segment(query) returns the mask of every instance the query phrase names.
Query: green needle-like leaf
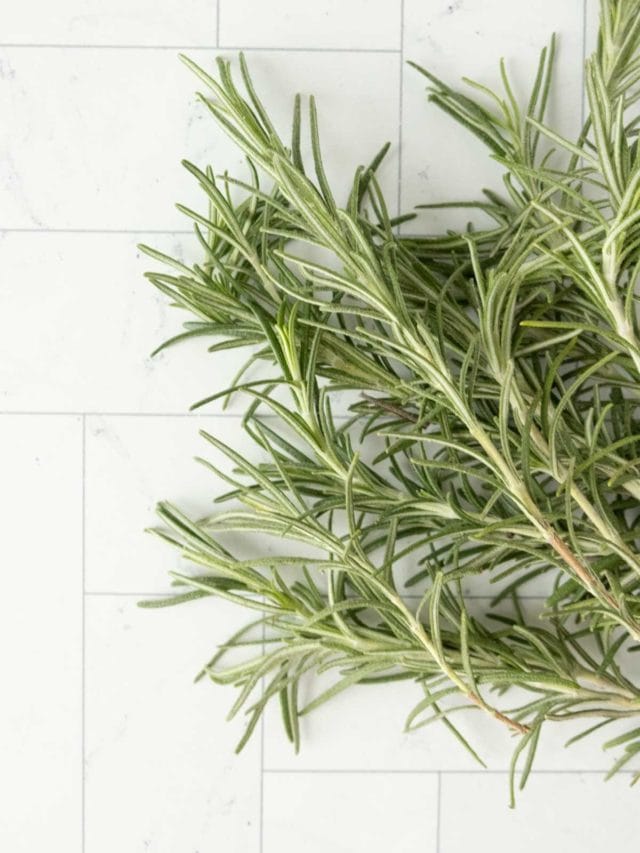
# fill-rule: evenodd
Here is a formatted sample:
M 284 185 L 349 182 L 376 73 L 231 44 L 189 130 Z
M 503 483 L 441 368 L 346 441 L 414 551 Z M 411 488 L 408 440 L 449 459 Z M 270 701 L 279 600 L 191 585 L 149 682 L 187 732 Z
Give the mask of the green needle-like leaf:
M 318 107 L 295 97 L 290 148 L 282 141 L 256 91 L 244 56 L 240 58 L 240 84 L 229 61 L 219 59 L 215 77 L 184 58 L 209 94 L 200 95 L 212 117 L 248 159 L 248 180 L 183 163 L 203 192 L 201 209 L 178 208 L 191 220 L 204 260 L 191 266 L 147 246 L 141 249 L 164 269 L 147 274 L 152 284 L 193 318 L 167 344 L 206 342 L 209 354 L 249 348 L 229 388 L 213 387 L 193 408 L 232 398 L 246 403 L 240 425 L 254 451 L 231 448 L 214 434 L 204 433 L 212 459 L 201 460 L 229 488 L 208 517 L 192 520 L 167 503 L 160 504 L 161 535 L 195 568 L 174 573 L 176 594 L 145 604 L 160 607 L 219 596 L 260 614 L 216 653 L 199 674 L 239 689 L 232 713 L 246 712 L 245 744 L 269 701 L 279 702 L 287 737 L 298 750 L 307 715 L 352 685 L 406 682 L 417 690 L 405 727 L 412 732 L 441 722 L 478 762 L 478 754 L 449 717 L 478 710 L 517 737 L 510 775 L 511 801 L 532 770 L 541 733 L 548 726 L 590 718 L 587 728 L 567 739 L 569 745 L 615 722 L 617 734 L 603 745 L 617 752 L 610 774 L 636 766 L 640 751 L 640 674 L 633 651 L 640 648 L 640 157 L 637 111 L 640 98 L 640 0 L 602 0 L 599 45 L 585 65 L 587 119 L 571 140 L 550 126 L 544 113 L 554 87 L 555 38 L 542 52 L 527 101 L 520 103 L 503 62 L 497 70 L 499 92 L 469 80 L 463 92 L 415 65 L 428 81 L 430 100 L 484 143 L 504 172 L 503 194 L 470 186 L 468 201 L 429 199 L 420 207 L 453 207 L 490 216 L 492 224 L 439 234 L 402 233 L 412 213 L 391 216 L 377 174 L 388 144 L 338 192 L 330 184 L 322 156 Z M 330 680 L 305 703 L 300 685 L 316 673 Z M 479 577 L 491 585 L 491 604 L 465 593 Z M 303 114 L 308 115 L 310 157 L 304 157 Z

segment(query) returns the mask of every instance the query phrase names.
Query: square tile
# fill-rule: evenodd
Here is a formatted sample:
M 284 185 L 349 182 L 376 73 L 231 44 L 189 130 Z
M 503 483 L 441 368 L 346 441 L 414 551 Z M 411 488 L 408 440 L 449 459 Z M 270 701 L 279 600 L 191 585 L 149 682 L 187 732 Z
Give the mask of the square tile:
M 406 717 L 423 696 L 418 684 L 408 681 L 391 684 L 352 686 L 309 714 L 300 718 L 301 746 L 297 756 L 284 733 L 278 703 L 270 703 L 266 713 L 265 767 L 277 770 L 371 770 L 422 771 L 451 770 L 483 773 L 482 769 L 444 726 L 436 724 L 410 732 L 404 732 Z M 607 771 L 617 755 L 602 749 L 602 742 L 625 731 L 625 726 L 616 724 L 601 736 L 596 734 L 565 749 L 567 740 L 588 727 L 589 722 L 547 723 L 542 733 L 534 765 L 537 770 L 579 771 L 586 768 Z M 476 710 L 453 716 L 452 721 L 491 770 L 507 770 L 517 741 L 506 727 L 482 712 Z M 336 681 L 325 676 L 312 675 L 303 682 L 300 697 L 300 708 Z M 514 707 L 526 699 L 526 694 L 515 691 L 501 700 L 487 695 L 502 708 Z M 629 766 L 640 770 L 640 761 Z
M 216 0 L 183 0 L 179 5 L 170 0 L 110 0 L 109 4 L 100 0 L 57 0 L 56 4 L 37 0 L 26 0 L 19 4 L 4 4 L 0 9 L 0 29 L 4 43 L 38 43 L 67 45 L 124 44 L 152 45 L 156 44 L 189 45 L 216 45 Z
M 265 768 L 281 771 L 386 771 L 426 771 L 449 767 L 473 770 L 476 764 L 443 727 L 434 725 L 420 731 L 405 733 L 404 728 L 407 715 L 423 696 L 420 686 L 412 682 L 398 682 L 390 684 L 355 685 L 340 693 L 318 708 L 300 718 L 301 746 L 297 756 L 284 732 L 277 701 L 269 704 L 265 719 Z M 500 736 L 474 714 L 470 714 L 464 719 L 458 717 L 457 724 L 485 758 L 488 737 L 493 734 L 494 740 Z M 299 694 L 300 709 L 338 679 L 340 673 L 334 672 L 331 676 L 312 674 L 303 680 Z
M 436 775 L 391 774 L 271 773 L 264 776 L 264 853 L 324 853 L 329 849 L 338 853 L 381 853 L 417 850 L 436 853 L 438 795 Z
M 320 0 L 311 4 L 304 4 L 291 0 L 270 0 L 269 4 L 255 0 L 220 0 L 220 46 L 275 47 L 330 49 L 393 50 L 400 48 L 400 30 L 401 0 Z
M 12 233 L 0 234 L 0 264 L 7 277 L 0 291 L 0 406 L 4 411 L 167 412 L 185 413 L 191 404 L 228 384 L 250 352 L 232 350 L 210 355 L 206 351 L 212 340 L 201 338 L 189 341 L 151 357 L 152 350 L 182 329 L 182 322 L 192 316 L 170 307 L 169 300 L 142 277 L 145 270 L 158 270 L 161 265 L 140 253 L 135 244 L 142 241 L 189 262 L 200 259 L 201 251 L 195 237 L 148 234 Z
M 507 808 L 509 795 L 506 775 L 443 775 L 440 836 L 442 853 L 466 853 L 471 849 L 501 853 L 536 853 L 543 848 L 565 853 L 585 853 L 609 848 L 622 851 L 635 849 L 640 828 L 640 812 L 637 806 L 637 790 L 628 786 L 628 777 L 621 776 L 605 783 L 601 774 L 534 774 L 518 798 L 515 810 Z
M 243 437 L 237 418 L 92 417 L 87 422 L 86 495 L 86 575 L 88 591 L 146 593 L 168 589 L 170 570 L 193 568 L 181 565 L 178 551 L 144 530 L 159 523 L 154 509 L 159 500 L 168 500 L 196 518 L 214 511 L 213 499 L 229 488 L 202 465 L 196 463 L 192 457 L 200 455 L 230 472 L 231 464 L 199 435 L 199 429 L 206 429 L 236 448 Z M 250 451 L 247 441 L 241 450 Z
M 170 50 L 66 50 L 1 49 L 0 109 L 7 118 L 0 136 L 0 227 L 129 230 L 190 230 L 192 224 L 173 207 L 176 200 L 205 211 L 204 195 L 178 162 L 185 157 L 202 166 L 211 162 L 216 170 L 246 176 L 244 159 L 197 101 L 193 91 L 201 86 Z M 393 54 L 259 53 L 248 58 L 256 86 L 285 137 L 289 139 L 294 91 L 317 93 L 326 169 L 339 197 L 346 198 L 356 165 L 370 160 L 386 140 L 397 140 L 399 99 L 399 62 Z M 397 181 L 397 162 L 390 158 L 381 178 L 394 188 Z M 212 53 L 191 49 L 189 56 L 210 70 Z M 369 107 L 372 87 L 375 91 L 375 110 Z
M 483 773 L 483 769 L 442 724 L 436 723 L 409 732 L 405 731 L 407 716 L 424 695 L 419 685 L 408 680 L 385 684 L 353 685 L 308 714 L 300 717 L 301 747 L 297 756 L 285 734 L 277 702 L 267 705 L 265 722 L 265 767 L 272 770 L 375 771 L 463 771 Z M 534 766 L 539 771 L 597 769 L 607 771 L 621 752 L 602 749 L 602 744 L 630 729 L 629 721 L 617 721 L 602 733 L 597 733 L 566 748 L 567 741 L 593 724 L 588 720 L 549 722 L 542 729 Z M 507 728 L 479 709 L 453 715 L 452 721 L 491 771 L 508 770 L 518 740 Z M 331 673 L 311 673 L 302 680 L 299 692 L 300 710 L 338 680 L 341 674 L 336 670 Z M 506 712 L 532 699 L 532 695 L 523 690 L 510 690 L 503 698 L 486 691 L 487 701 Z M 467 601 L 469 613 L 495 627 L 488 617 L 490 599 L 475 598 Z M 529 598 L 520 603 L 529 624 L 536 624 L 543 599 Z M 640 675 L 640 662 L 636 654 L 625 662 L 624 673 L 636 684 Z M 500 605 L 493 611 L 512 616 L 511 608 Z M 640 770 L 640 759 L 628 765 Z M 415 609 L 418 601 L 409 599 L 408 604 Z M 452 704 L 459 704 L 461 698 L 457 695 Z
M 50 850 L 81 853 L 82 829 L 81 795 L 82 785 L 82 427 L 81 418 L 1 416 L 0 421 L 0 512 L 3 522 L 3 592 L 0 604 L 0 643 L 2 647 L 2 700 L 0 704 L 0 796 L 3 816 L 0 822 L 0 849 L 17 853 Z
M 203 206 L 195 181 L 179 165 L 184 156 L 200 163 L 205 159 L 231 167 L 241 162 L 221 133 L 214 132 L 202 106 L 196 103 L 194 77 L 178 60 L 174 50 L 96 49 L 0 49 L 4 74 L 0 82 L 0 108 L 8 119 L 0 132 L 0 228 L 138 229 L 190 229 L 190 224 L 174 207 L 176 201 Z
M 316 100 L 323 164 L 338 204 L 346 203 L 357 165 L 367 165 L 388 140 L 392 146 L 377 174 L 383 190 L 391 202 L 395 202 L 398 173 L 397 151 L 400 90 L 400 64 L 398 55 L 389 54 L 316 52 L 312 51 L 278 52 L 248 50 L 246 57 L 257 90 L 270 113 L 273 123 L 284 140 L 289 140 L 291 131 L 293 99 L 294 93 L 300 93 L 303 99 L 302 148 L 307 157 L 309 175 L 313 173 L 306 108 L 308 96 L 313 94 Z
M 193 678 L 215 649 L 245 622 L 245 615 L 226 602 L 205 600 L 158 612 L 137 609 L 135 598 L 123 596 L 89 596 L 86 611 L 86 853 L 129 853 L 213 850 L 224 840 L 224 849 L 230 853 L 259 853 L 260 741 L 255 738 L 239 756 L 233 752 L 242 730 L 242 720 L 230 724 L 224 719 L 234 698 L 234 691 L 204 682 L 194 685 Z
M 515 4 L 509 0 L 481 0 L 471 3 L 437 0 L 426 5 L 420 0 L 405 0 L 404 57 L 426 68 L 454 87 L 466 89 L 461 79 L 464 75 L 492 88 L 501 86 L 498 65 L 501 55 L 505 58 L 510 79 L 521 102 L 526 103 L 535 74 L 540 51 L 548 42 L 554 30 L 558 36 L 558 50 L 555 71 L 555 87 L 551 96 L 548 118 L 555 129 L 573 139 L 580 131 L 582 75 L 583 0 L 569 0 L 562 4 L 549 0 L 534 4 Z M 405 212 L 417 204 L 459 200 L 479 200 L 484 186 L 502 192 L 502 168 L 491 159 L 488 149 L 477 139 L 427 100 L 427 80 L 413 68 L 405 65 L 403 82 L 402 205 Z M 417 220 L 404 226 L 407 232 L 463 227 L 469 218 L 469 211 L 422 211 Z
M 145 243 L 189 263 L 201 262 L 202 250 L 195 236 L 147 233 L 0 232 L 0 266 L 6 274 L 0 293 L 0 407 L 1 411 L 173 414 L 185 414 L 193 403 L 230 386 L 237 373 L 254 351 L 252 347 L 208 353 L 208 347 L 219 338 L 199 337 L 151 355 L 163 342 L 183 331 L 183 323 L 195 315 L 172 307 L 169 299 L 143 278 L 146 271 L 167 271 L 164 266 L 141 253 L 136 244 Z M 333 396 L 334 412 L 344 413 L 355 396 L 340 392 Z M 263 363 L 250 367 L 246 380 L 273 375 L 273 366 Z M 248 400 L 238 395 L 229 401 L 226 411 L 243 413 Z M 208 404 L 203 413 L 222 412 L 224 400 Z M 285 392 L 278 398 L 291 402 Z
M 585 21 L 585 54 L 588 56 L 597 49 L 597 35 L 599 26 L 600 12 L 600 4 L 599 0 L 585 0 L 585 10 L 586 14 Z
M 235 465 L 200 435 L 199 430 L 207 431 L 252 461 L 264 460 L 264 455 L 243 430 L 237 417 L 214 416 L 197 418 L 116 416 L 112 417 L 88 417 L 87 422 L 86 474 L 86 581 L 89 592 L 128 592 L 142 595 L 167 590 L 172 569 L 193 573 L 194 565 L 183 562 L 176 548 L 145 531 L 160 524 L 154 508 L 159 500 L 168 500 L 192 518 L 198 518 L 230 508 L 230 504 L 214 505 L 214 499 L 232 488 L 193 457 L 199 456 L 230 475 Z M 222 535 L 225 546 L 244 560 L 257 553 L 306 554 L 309 549 L 290 541 L 243 532 Z

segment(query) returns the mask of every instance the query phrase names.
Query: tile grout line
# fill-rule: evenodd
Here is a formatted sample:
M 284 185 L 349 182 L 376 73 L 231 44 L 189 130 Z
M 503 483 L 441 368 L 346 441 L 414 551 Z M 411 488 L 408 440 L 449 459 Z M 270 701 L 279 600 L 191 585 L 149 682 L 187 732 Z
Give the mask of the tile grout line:
M 437 779 L 437 800 L 436 823 L 436 853 L 440 853 L 441 847 L 441 812 L 442 790 L 442 772 L 438 770 Z
M 259 840 L 258 847 L 259 853 L 263 853 L 264 843 L 264 780 L 265 776 L 264 763 L 264 710 L 261 715 L 261 733 L 260 756 L 260 772 L 259 795 Z
M 259 853 L 263 853 L 264 843 L 264 785 L 265 771 L 264 764 L 265 742 L 265 725 L 264 706 L 260 716 L 260 770 L 259 793 L 259 846 L 258 844 Z M 264 621 L 261 627 L 262 639 L 262 654 L 265 655 L 265 640 L 266 634 Z M 265 676 L 263 675 L 261 681 L 261 689 L 263 696 L 265 689 Z
M 582 8 L 583 16 L 582 39 L 582 79 L 581 102 L 581 131 L 584 126 L 585 118 L 585 113 L 586 99 L 585 86 L 586 82 L 585 75 L 586 50 L 587 32 L 587 12 L 588 0 L 583 0 Z
M 168 590 L 164 591 L 158 590 L 150 591 L 106 590 L 97 590 L 85 589 L 84 594 L 87 597 L 107 597 L 111 596 L 116 597 L 167 597 L 175 594 L 175 590 Z M 492 594 L 467 594 L 464 598 L 468 600 L 489 601 L 494 597 Z M 538 595 L 531 594 L 518 596 L 520 600 L 541 602 L 546 600 L 547 596 L 542 594 Z M 422 596 L 412 594 L 402 595 L 403 600 L 416 603 L 422 600 Z
M 188 411 L 172 412 L 160 412 L 100 411 L 83 412 L 71 410 L 67 411 L 55 411 L 5 410 L 0 412 L 0 416 L 33 417 L 70 417 L 74 416 L 104 418 L 122 418 L 126 417 L 157 418 L 183 418 L 196 420 L 202 418 L 242 418 L 245 414 L 238 412 L 213 412 L 209 413 Z M 346 418 L 350 415 L 334 415 L 334 418 Z M 261 417 L 277 418 L 279 416 L 266 414 Z
M 81 796 L 81 849 L 84 853 L 86 846 L 86 811 L 85 807 L 86 793 L 86 772 L 85 768 L 86 746 L 86 415 L 82 414 L 82 420 L 81 461 L 82 467 L 81 505 L 81 564 L 82 586 L 81 619 L 82 646 L 81 659 L 81 676 L 82 692 L 81 715 L 81 777 L 82 781 Z
M 401 215 L 402 209 L 402 158 L 403 154 L 402 150 L 403 136 L 403 91 L 404 69 L 404 21 L 405 1 L 401 0 L 400 7 L 400 38 L 399 61 L 399 104 L 398 127 L 398 176 L 397 199 L 397 215 Z
M 264 768 L 264 775 L 405 775 L 438 776 L 456 775 L 479 776 L 485 775 L 500 776 L 509 776 L 510 772 L 509 768 L 497 769 L 482 768 L 476 769 L 442 769 L 438 770 L 428 769 L 378 768 L 361 768 L 309 768 L 305 769 L 287 768 Z M 530 776 L 570 775 L 577 776 L 585 775 L 606 776 L 610 770 L 606 768 L 599 769 L 589 768 L 565 769 L 532 769 Z M 622 768 L 616 772 L 622 776 L 631 776 L 637 774 L 637 770 Z
M 244 418 L 244 414 L 240 412 L 212 412 L 208 413 L 187 411 L 177 412 L 126 412 L 118 411 L 96 412 L 82 412 L 73 410 L 67 411 L 53 411 L 5 410 L 0 412 L 0 417 L 79 417 L 112 418 L 181 418 L 194 420 L 219 418 L 232 419 Z M 348 413 L 343 414 L 339 413 L 333 415 L 334 420 L 347 420 L 352 416 Z M 272 420 L 276 419 L 280 416 L 265 412 L 260 418 Z
M 193 236 L 194 232 L 193 229 L 155 229 L 145 228 L 121 229 L 99 228 L 82 228 L 64 227 L 60 228 L 50 227 L 6 227 L 0 226 L 0 234 L 82 234 L 107 235 L 116 235 L 153 234 L 173 236 Z
M 173 228 L 47 228 L 34 226 L 30 228 L 6 228 L 0 224 L 0 234 L 96 234 L 105 236 L 117 234 L 121 235 L 126 234 L 165 234 L 170 237 L 174 236 L 193 236 L 193 229 Z
M 223 45 L 218 43 L 214 45 L 188 44 L 161 45 L 157 44 L 86 44 L 0 43 L 0 50 L 7 49 L 28 49 L 37 50 L 41 49 L 54 50 L 138 50 L 153 51 L 174 50 L 178 51 L 187 50 L 195 50 L 204 51 L 213 50 L 242 51 L 246 53 L 257 52 L 305 53 L 383 54 L 388 55 L 396 54 L 400 51 L 396 48 L 323 47 L 303 46 L 299 47 L 285 46 L 257 46 Z

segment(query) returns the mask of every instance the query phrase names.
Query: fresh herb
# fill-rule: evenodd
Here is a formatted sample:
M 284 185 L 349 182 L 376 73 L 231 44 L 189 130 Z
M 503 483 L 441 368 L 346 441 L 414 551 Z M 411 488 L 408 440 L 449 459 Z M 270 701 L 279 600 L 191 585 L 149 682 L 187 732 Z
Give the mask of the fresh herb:
M 218 595 L 255 611 L 257 617 L 207 664 L 200 675 L 241 689 L 232 713 L 245 708 L 248 720 L 243 746 L 271 698 L 280 701 L 286 733 L 298 748 L 299 718 L 350 685 L 404 679 L 415 681 L 419 697 L 406 722 L 411 730 L 439 720 L 477 757 L 451 719 L 461 709 L 481 709 L 518 735 L 511 775 L 525 784 L 544 723 L 593 717 L 581 737 L 628 718 L 628 727 L 604 746 L 620 749 L 612 775 L 640 752 L 640 688 L 630 674 L 631 653 L 640 647 L 640 355 L 638 310 L 640 267 L 640 153 L 638 142 L 640 87 L 640 0 L 603 0 L 598 45 L 585 70 L 588 116 L 577 140 L 565 139 L 545 123 L 555 52 L 554 39 L 542 53 L 528 103 L 519 105 L 502 64 L 502 93 L 474 84 L 462 93 L 415 65 L 428 80 L 430 100 L 481 139 L 505 172 L 503 193 L 484 191 L 484 200 L 460 205 L 480 209 L 491 224 L 434 236 L 410 235 L 400 226 L 412 216 L 391 216 L 375 174 L 389 146 L 355 174 L 346 205 L 340 207 L 323 170 L 314 99 L 307 104 L 312 156 L 302 156 L 302 103 L 295 98 L 291 141 L 281 139 L 254 89 L 244 59 L 240 58 L 241 87 L 234 81 L 229 63 L 219 58 L 217 80 L 184 58 L 211 94 L 200 97 L 217 122 L 245 154 L 252 179 L 243 181 L 186 163 L 209 202 L 206 214 L 180 208 L 193 222 L 204 260 L 192 267 L 144 246 L 147 253 L 173 270 L 147 276 L 172 302 L 196 316 L 173 342 L 203 336 L 217 338 L 210 351 L 250 348 L 246 367 L 263 370 L 194 404 L 195 409 L 240 393 L 248 400 L 242 426 L 266 461 L 254 464 L 212 435 L 202 435 L 236 467 L 233 476 L 210 468 L 230 485 L 227 509 L 195 522 L 164 502 L 159 507 L 163 537 L 179 546 L 198 574 L 173 573 L 178 594 L 153 606 Z M 476 574 L 499 584 L 489 612 L 476 612 L 462 590 Z M 332 685 L 305 706 L 298 699 L 299 680 L 312 671 L 334 673 Z M 545 576 L 551 591 L 537 612 L 525 614 L 520 589 Z M 272 547 L 246 559 L 229 544 L 237 533 L 256 535 Z M 346 393 L 353 401 L 347 418 L 336 414 L 336 397 Z M 247 650 L 242 663 L 224 664 L 229 648 Z M 400 569 L 414 566 L 407 585 Z

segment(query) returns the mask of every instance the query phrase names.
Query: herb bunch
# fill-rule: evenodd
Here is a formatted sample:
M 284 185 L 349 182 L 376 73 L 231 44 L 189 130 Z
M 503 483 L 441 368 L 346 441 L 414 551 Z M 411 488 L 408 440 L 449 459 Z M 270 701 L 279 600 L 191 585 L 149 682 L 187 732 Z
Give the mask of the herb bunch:
M 252 609 L 257 616 L 207 663 L 200 675 L 240 688 L 232 713 L 245 709 L 248 721 L 242 747 L 270 699 L 279 701 L 287 734 L 298 748 L 299 718 L 352 684 L 409 679 L 417 683 L 418 701 L 408 715 L 408 729 L 440 721 L 477 757 L 450 718 L 462 710 L 481 710 L 518 735 L 511 770 L 524 786 L 544 724 L 586 718 L 577 739 L 617 722 L 613 774 L 640 752 L 640 685 L 632 677 L 633 652 L 640 649 L 640 351 L 638 307 L 640 268 L 640 153 L 638 141 L 640 86 L 640 0 L 602 0 L 598 46 L 585 66 L 587 117 L 577 140 L 565 139 L 545 122 L 555 55 L 555 40 L 543 50 L 529 99 L 520 105 L 502 63 L 500 94 L 474 83 L 459 92 L 425 70 L 430 100 L 482 140 L 504 171 L 504 188 L 461 206 L 479 209 L 490 224 L 436 235 L 406 234 L 402 226 L 412 216 L 391 216 L 376 175 L 389 146 L 356 172 L 345 205 L 339 205 L 324 173 L 314 98 L 307 104 L 311 157 L 302 156 L 303 106 L 296 96 L 291 140 L 282 140 L 254 89 L 244 59 L 240 57 L 241 86 L 221 58 L 216 79 L 184 58 L 209 92 L 200 97 L 218 124 L 245 154 L 252 179 L 242 180 L 185 162 L 207 199 L 206 213 L 183 208 L 202 247 L 203 262 L 190 266 L 146 246 L 142 249 L 170 270 L 147 274 L 152 283 L 194 318 L 170 344 L 196 336 L 215 339 L 208 351 L 248 350 L 247 362 L 232 385 L 196 403 L 194 409 L 238 393 L 248 400 L 242 425 L 264 461 L 255 464 L 211 434 L 202 435 L 236 467 L 231 476 L 205 463 L 230 485 L 223 509 L 194 521 L 166 502 L 159 505 L 160 535 L 181 548 L 194 573 L 174 572 L 175 595 L 148 607 L 218 596 Z M 479 574 L 498 584 L 488 613 L 471 612 L 465 584 Z M 299 682 L 309 672 L 333 672 L 332 685 L 305 705 L 299 701 Z M 539 612 L 525 613 L 520 598 L 523 585 L 543 579 L 550 591 Z M 238 533 L 271 538 L 270 550 L 247 559 L 229 544 Z M 240 646 L 246 653 L 241 663 L 226 664 L 227 652 Z M 345 418 L 336 412 L 345 393 L 353 401 Z

